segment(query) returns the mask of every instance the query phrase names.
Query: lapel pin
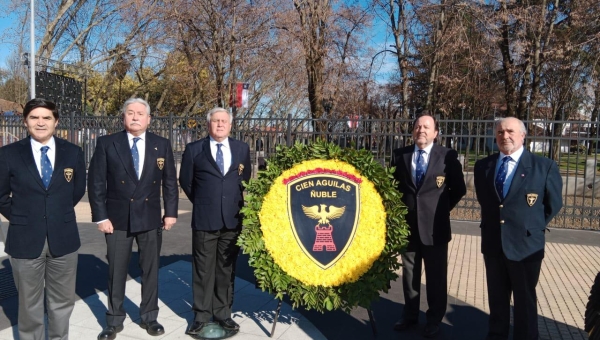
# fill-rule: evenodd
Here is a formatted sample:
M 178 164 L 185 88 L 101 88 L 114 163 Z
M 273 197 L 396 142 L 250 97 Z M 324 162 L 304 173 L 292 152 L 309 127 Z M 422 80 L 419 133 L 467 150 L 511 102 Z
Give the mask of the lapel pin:
M 525 177 L 525 174 L 521 174 L 521 177 Z
M 153 148 L 156 150 L 157 150 L 157 147 Z

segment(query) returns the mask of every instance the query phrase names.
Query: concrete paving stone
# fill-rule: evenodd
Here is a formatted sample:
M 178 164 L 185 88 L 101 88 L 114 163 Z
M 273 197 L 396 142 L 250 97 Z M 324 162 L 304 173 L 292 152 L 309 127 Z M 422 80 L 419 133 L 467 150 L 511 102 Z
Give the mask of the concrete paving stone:
M 102 292 L 97 293 L 99 294 L 95 294 L 87 297 L 83 299 L 77 301 L 75 304 L 82 304 L 89 305 L 98 306 L 106 308 L 108 299 L 106 294 Z
M 265 297 L 258 295 L 244 295 L 238 294 L 234 299 L 233 309 L 239 311 L 243 313 L 250 313 L 254 312 L 258 310 L 275 311 L 276 305 L 273 308 L 273 304 L 269 303 L 276 300 L 270 299 L 265 299 Z
M 318 330 L 314 325 L 308 322 L 300 320 L 296 320 L 298 327 L 290 327 L 284 332 L 279 336 L 277 337 L 278 331 L 276 328 L 275 336 L 280 340 L 327 340 Z
M 96 328 L 101 325 L 103 326 L 105 323 L 105 318 L 107 310 L 105 306 L 88 305 L 76 304 L 73 311 L 70 321 L 70 325 L 75 325 L 87 328 Z
M 259 335 L 260 336 L 268 337 L 271 335 L 272 325 L 272 321 L 274 316 L 274 312 L 254 312 L 250 314 L 247 320 L 242 324 L 240 324 L 240 330 L 245 334 Z M 276 325 L 275 334 L 281 334 L 287 330 L 291 325 L 291 320 L 285 315 L 281 315 Z
M 172 316 L 181 314 L 192 310 L 192 306 L 191 293 L 189 299 L 181 298 L 170 301 L 167 305 L 163 306 L 159 306 L 160 310 L 159 313 L 159 317 L 164 318 L 168 318 Z

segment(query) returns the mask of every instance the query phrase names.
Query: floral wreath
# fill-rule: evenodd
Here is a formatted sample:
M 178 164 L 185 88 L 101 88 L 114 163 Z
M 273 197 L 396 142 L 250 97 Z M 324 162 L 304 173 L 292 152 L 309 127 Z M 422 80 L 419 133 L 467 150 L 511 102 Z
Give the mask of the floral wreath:
M 238 243 L 249 257 L 249 264 L 253 267 L 258 286 L 281 299 L 287 294 L 295 309 L 299 306 L 320 311 L 339 309 L 348 311 L 357 305 L 368 308 L 373 300 L 377 299 L 381 291 L 387 292 L 390 281 L 397 278 L 396 270 L 400 267 L 398 257 L 407 244 L 408 230 L 404 217 L 406 210 L 393 178 L 393 169 L 383 167 L 368 150 L 343 149 L 334 144 L 318 141 L 310 145 L 297 144 L 289 148 L 278 146 L 276 154 L 267 161 L 268 167 L 266 171 L 259 173 L 258 178 L 246 184 L 246 205 L 242 209 L 245 227 L 239 238 Z M 360 197 L 361 211 L 355 236 L 342 258 L 326 271 L 315 270 L 314 264 L 300 250 L 292 233 L 287 212 L 287 183 L 301 176 L 324 173 L 345 177 L 360 184 Z

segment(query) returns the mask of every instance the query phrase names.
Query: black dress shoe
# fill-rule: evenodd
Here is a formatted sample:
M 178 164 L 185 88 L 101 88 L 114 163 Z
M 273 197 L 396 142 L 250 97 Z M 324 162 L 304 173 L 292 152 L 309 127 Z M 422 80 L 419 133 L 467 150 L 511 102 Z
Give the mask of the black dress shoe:
M 147 330 L 148 335 L 156 336 L 161 335 L 165 333 L 164 328 L 161 324 L 155 320 L 147 323 L 144 322 L 140 323 L 140 327 Z
M 103 330 L 98 336 L 97 339 L 100 340 L 112 340 L 116 338 L 117 333 L 121 332 L 124 328 L 122 324 L 118 326 L 108 326 L 105 328 Z
M 419 323 L 415 320 L 404 320 L 402 319 L 397 322 L 394 325 L 393 329 L 396 331 L 403 331 L 408 329 L 417 325 Z
M 427 324 L 424 329 L 423 334 L 424 337 L 427 338 L 435 338 L 439 333 L 440 329 L 439 325 L 431 324 Z
M 219 320 L 217 321 L 221 327 L 222 327 L 227 330 L 239 330 L 240 326 L 231 318 L 228 318 L 224 320 Z
M 199 333 L 206 324 L 205 322 L 194 321 L 192 325 L 190 326 L 186 332 L 186 334 L 191 335 L 195 335 Z

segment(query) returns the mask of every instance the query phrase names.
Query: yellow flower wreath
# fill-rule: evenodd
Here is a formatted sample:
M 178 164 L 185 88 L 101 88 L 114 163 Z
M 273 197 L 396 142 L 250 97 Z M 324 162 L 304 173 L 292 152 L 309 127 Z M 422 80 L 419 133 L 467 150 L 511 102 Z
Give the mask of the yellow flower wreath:
M 384 248 L 386 241 L 386 214 L 382 199 L 372 182 L 365 177 L 352 166 L 347 163 L 337 160 L 314 159 L 305 161 L 287 170 L 283 171 L 279 177 L 273 181 L 273 185 L 265 197 L 259 215 L 260 224 L 266 248 L 273 258 L 274 262 L 282 268 L 287 274 L 305 284 L 317 286 L 330 287 L 356 281 L 371 268 L 373 262 L 377 260 Z M 360 209 L 356 233 L 345 253 L 330 267 L 323 269 L 316 264 L 298 246 L 288 212 L 288 203 L 287 186 L 284 182 L 285 179 L 297 177 L 316 169 L 324 169 L 329 172 L 333 171 L 345 173 L 359 180 L 360 204 Z

